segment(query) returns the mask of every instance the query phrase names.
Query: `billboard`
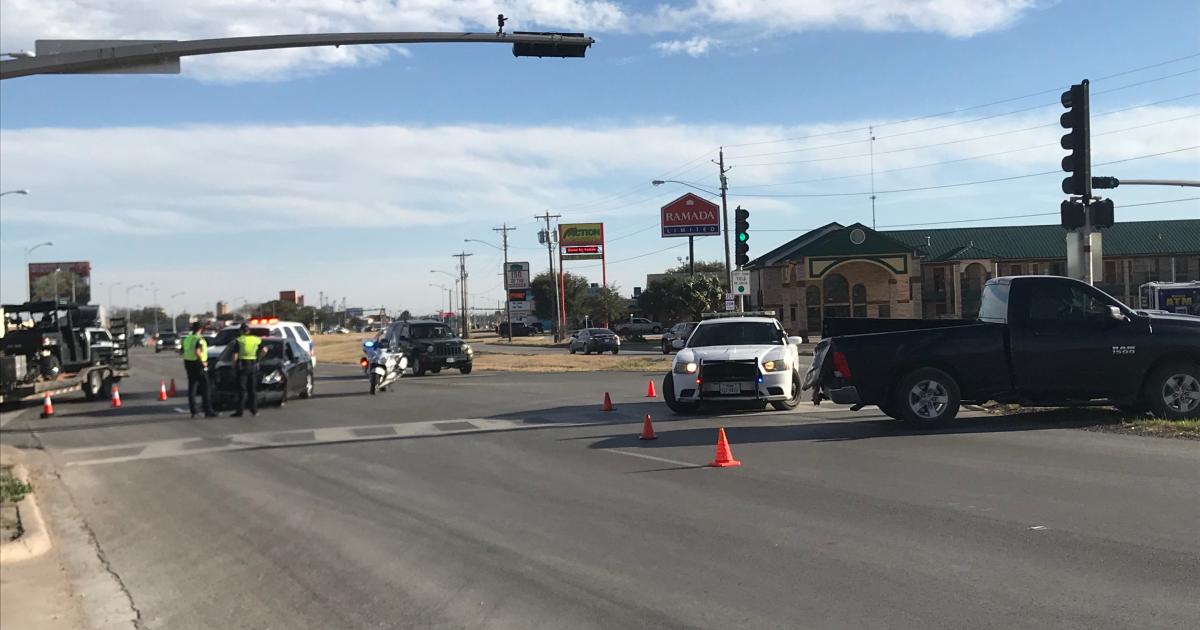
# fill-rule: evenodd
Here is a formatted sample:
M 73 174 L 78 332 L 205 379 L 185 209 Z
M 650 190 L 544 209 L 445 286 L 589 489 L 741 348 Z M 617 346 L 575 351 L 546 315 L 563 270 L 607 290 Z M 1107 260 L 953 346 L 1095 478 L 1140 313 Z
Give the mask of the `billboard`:
M 530 263 L 526 262 L 508 262 L 504 268 L 505 286 L 506 289 L 521 289 L 530 287 Z
M 662 237 L 674 237 L 720 234 L 720 207 L 692 193 L 687 193 L 660 208 Z
M 603 245 L 603 223 L 579 223 L 577 224 L 559 224 L 559 243 L 560 247 L 574 246 Z
M 31 301 L 65 299 L 81 304 L 88 304 L 91 300 L 90 262 L 85 261 L 28 263 L 28 278 Z

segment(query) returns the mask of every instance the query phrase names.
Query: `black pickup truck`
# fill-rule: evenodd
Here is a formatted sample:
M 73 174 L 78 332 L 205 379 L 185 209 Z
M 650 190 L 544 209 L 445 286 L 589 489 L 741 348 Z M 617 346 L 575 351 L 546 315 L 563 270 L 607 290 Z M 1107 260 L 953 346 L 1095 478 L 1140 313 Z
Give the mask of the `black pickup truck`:
M 978 320 L 901 320 L 861 319 L 829 320 L 804 381 L 804 389 L 811 389 L 814 404 L 826 398 L 840 404 L 875 405 L 891 417 L 919 426 L 934 426 L 955 418 L 961 403 L 1001 402 L 1035 406 L 1114 405 L 1127 411 L 1148 411 L 1168 419 L 1200 417 L 1200 316 L 1138 313 L 1089 284 L 1068 278 L 1049 276 L 998 277 L 985 283 Z

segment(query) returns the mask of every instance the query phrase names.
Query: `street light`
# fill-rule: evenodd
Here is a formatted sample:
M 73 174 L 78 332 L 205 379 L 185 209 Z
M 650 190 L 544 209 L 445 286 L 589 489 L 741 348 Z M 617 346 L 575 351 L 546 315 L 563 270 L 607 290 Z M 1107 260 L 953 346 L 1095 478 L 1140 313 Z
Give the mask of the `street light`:
M 126 313 L 126 317 L 132 322 L 131 312 L 132 312 L 130 301 L 130 294 L 133 289 L 144 288 L 144 284 L 138 284 L 126 287 L 126 298 L 125 303 Z
M 178 316 L 172 316 L 172 331 L 177 334 L 177 325 L 176 321 Z M 182 291 L 171 295 L 168 299 L 170 300 L 174 300 L 174 298 L 184 295 L 186 292 Z
M 53 272 L 54 280 L 54 302 L 57 307 L 59 298 L 58 297 L 58 276 L 62 269 L 61 267 L 57 267 Z
M 25 265 L 27 290 L 26 291 L 28 300 L 32 301 L 32 294 L 28 271 L 29 259 L 33 251 L 41 247 L 48 246 L 53 246 L 52 242 L 47 241 L 35 245 L 24 250 L 25 256 Z M 17 192 L 20 194 L 19 191 L 10 191 L 6 194 Z M 22 194 L 28 194 L 27 190 Z
M 453 289 L 444 285 L 430 283 L 429 287 L 436 287 L 447 292 L 447 307 L 446 311 L 453 313 L 454 312 L 453 297 Z M 443 323 L 448 318 L 443 315 Z M 440 296 L 439 298 L 439 308 L 440 306 Z
M 495 249 L 499 251 L 503 251 L 504 250 L 500 247 L 488 242 L 476 239 L 464 239 L 464 242 L 472 242 L 484 244 Z
M 687 182 L 676 180 L 652 180 L 651 184 L 654 186 L 660 186 L 666 183 L 673 183 L 689 187 L 700 191 L 710 195 L 716 196 L 720 194 L 719 192 L 712 191 L 696 185 Z
M 28 189 L 17 189 L 1 192 L 0 191 L 0 196 L 3 196 L 11 194 L 28 195 L 32 192 Z

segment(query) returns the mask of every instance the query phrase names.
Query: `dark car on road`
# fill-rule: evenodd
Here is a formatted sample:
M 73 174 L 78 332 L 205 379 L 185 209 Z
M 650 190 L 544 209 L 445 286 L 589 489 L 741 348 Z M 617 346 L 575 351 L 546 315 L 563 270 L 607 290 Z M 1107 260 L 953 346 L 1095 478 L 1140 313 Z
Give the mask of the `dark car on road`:
M 613 354 L 618 354 L 620 346 L 620 341 L 617 335 L 612 330 L 600 328 L 583 328 L 573 334 L 568 343 L 568 349 L 571 355 L 581 351 L 586 354 L 609 352 Z
M 413 320 L 392 323 L 381 336 L 387 340 L 387 347 L 394 352 L 403 352 L 408 358 L 409 368 L 414 376 L 422 376 L 428 372 L 437 374 L 443 369 L 457 369 L 463 374 L 471 373 L 473 365 L 473 349 L 463 339 L 459 338 L 449 326 L 442 322 L 431 320 Z
M 262 339 L 262 347 L 266 352 L 257 365 L 257 393 L 260 404 L 274 402 L 281 406 L 294 397 L 309 398 L 313 395 L 314 379 L 312 363 L 306 351 L 294 340 L 271 337 Z M 224 349 L 217 360 L 209 362 L 209 375 L 213 393 L 214 406 L 227 408 L 237 404 L 238 384 L 232 359 L 237 344 L 229 344 Z
M 677 340 L 681 341 L 680 347 L 686 344 L 688 338 L 697 326 L 698 322 L 682 322 L 675 325 L 663 333 L 661 341 L 662 354 L 669 354 L 679 349 L 672 344 Z
M 515 337 L 522 336 L 530 336 L 535 332 L 539 332 L 522 322 L 502 322 L 496 325 L 496 334 L 501 337 L 505 337 L 509 336 L 509 329 L 511 325 L 511 336 Z
M 177 333 L 169 332 L 163 332 L 156 335 L 155 350 L 156 354 L 163 351 L 181 351 L 182 347 L 182 339 Z
M 1174 419 L 1200 417 L 1200 317 L 1147 314 L 1136 312 L 1093 286 L 1073 279 L 1053 276 L 996 277 L 984 285 L 978 320 L 827 319 L 804 387 L 814 389 L 814 403 L 828 397 L 836 403 L 878 406 L 886 415 L 920 426 L 934 426 L 955 417 L 961 403 L 1001 402 L 1033 406 L 1114 405 L 1127 411 L 1150 411 L 1160 418 Z

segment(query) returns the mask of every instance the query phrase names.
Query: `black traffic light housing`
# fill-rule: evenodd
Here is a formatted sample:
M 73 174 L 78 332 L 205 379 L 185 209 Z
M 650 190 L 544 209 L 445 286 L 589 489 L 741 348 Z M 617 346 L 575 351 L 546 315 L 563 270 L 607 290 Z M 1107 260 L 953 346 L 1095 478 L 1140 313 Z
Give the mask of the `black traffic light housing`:
M 736 264 L 739 268 L 749 263 L 748 251 L 749 247 L 748 244 L 749 236 L 748 232 L 749 226 L 748 222 L 749 214 L 748 210 L 739 207 L 735 209 L 735 242 Z
M 1078 229 L 1084 226 L 1086 222 L 1086 207 L 1081 201 L 1075 200 L 1063 200 L 1060 205 L 1061 221 L 1062 227 L 1068 230 L 1073 230 Z
M 1115 222 L 1115 209 L 1114 202 L 1110 199 L 1100 199 L 1092 202 L 1088 207 L 1090 215 L 1091 221 L 1093 227 L 1104 228 L 1112 227 Z
M 522 32 L 516 31 L 511 35 L 538 35 L 556 37 L 556 41 L 543 43 L 514 42 L 512 52 L 515 57 L 542 57 L 583 58 L 593 40 L 582 33 L 536 32 Z
M 1062 181 L 1062 191 L 1067 195 L 1090 196 L 1092 187 L 1091 172 L 1090 136 L 1089 83 L 1086 79 L 1079 84 L 1072 85 L 1068 91 L 1062 94 L 1061 101 L 1068 111 L 1062 114 L 1060 120 L 1061 126 L 1069 132 L 1061 137 L 1061 147 L 1072 152 L 1062 159 L 1062 169 L 1071 174 Z

